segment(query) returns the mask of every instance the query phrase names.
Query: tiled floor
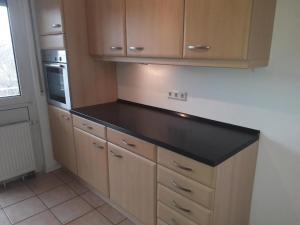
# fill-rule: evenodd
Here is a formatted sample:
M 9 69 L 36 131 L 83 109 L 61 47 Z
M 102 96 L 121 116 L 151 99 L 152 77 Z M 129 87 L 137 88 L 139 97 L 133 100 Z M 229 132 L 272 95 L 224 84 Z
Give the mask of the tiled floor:
M 78 225 L 135 225 L 123 215 L 108 204 L 103 200 L 91 192 L 77 180 L 74 176 L 63 170 L 59 170 L 52 173 L 39 175 L 35 178 L 22 182 L 18 181 L 8 184 L 6 189 L 0 187 L 0 225 L 59 225 L 63 224 Z

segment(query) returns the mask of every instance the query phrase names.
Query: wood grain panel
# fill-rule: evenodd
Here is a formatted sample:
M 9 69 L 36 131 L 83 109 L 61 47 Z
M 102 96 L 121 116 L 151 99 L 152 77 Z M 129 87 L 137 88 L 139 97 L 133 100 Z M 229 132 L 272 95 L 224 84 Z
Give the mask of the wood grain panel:
M 105 126 L 102 125 L 91 121 L 77 116 L 75 115 L 73 115 L 73 125 L 76 127 L 89 133 L 103 139 L 106 139 L 106 130 Z

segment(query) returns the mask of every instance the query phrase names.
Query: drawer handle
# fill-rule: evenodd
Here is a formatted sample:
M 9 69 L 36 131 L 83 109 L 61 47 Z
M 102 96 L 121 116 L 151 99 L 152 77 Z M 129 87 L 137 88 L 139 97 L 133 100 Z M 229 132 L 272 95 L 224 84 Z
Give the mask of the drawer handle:
M 191 213 L 192 211 L 188 209 L 184 208 L 179 205 L 178 204 L 174 199 L 173 202 L 173 203 L 176 208 L 182 211 L 187 213 Z
M 116 46 L 112 46 L 111 49 L 113 51 L 119 51 L 123 49 L 123 47 Z
M 173 186 L 180 190 L 184 191 L 185 192 L 192 193 L 192 190 L 185 188 L 180 185 L 176 183 L 177 182 L 173 180 L 172 182 Z
M 96 148 L 100 149 L 104 149 L 104 147 L 100 145 L 95 142 L 93 144 Z
M 123 156 L 115 153 L 112 151 L 110 151 L 112 155 L 113 156 L 117 158 L 123 158 Z
M 143 51 L 144 49 L 144 47 L 132 47 L 134 46 L 128 48 L 130 49 L 128 50 L 133 51 Z
M 88 129 L 91 130 L 93 130 L 93 127 L 89 126 L 86 124 L 81 124 L 84 126 Z
M 124 144 L 130 147 L 136 147 L 136 145 L 131 143 L 126 142 L 128 141 L 122 140 L 123 144 Z
M 195 45 L 190 45 L 186 47 L 189 49 L 187 50 L 192 50 L 190 51 L 197 50 L 210 50 L 211 48 L 211 46 L 207 45 L 199 45 L 193 46 Z
M 59 28 L 63 26 L 60 24 L 52 24 L 52 28 Z
M 178 163 L 175 161 L 173 161 L 174 165 L 179 168 L 186 171 L 192 172 L 194 170 L 188 167 L 183 166 Z

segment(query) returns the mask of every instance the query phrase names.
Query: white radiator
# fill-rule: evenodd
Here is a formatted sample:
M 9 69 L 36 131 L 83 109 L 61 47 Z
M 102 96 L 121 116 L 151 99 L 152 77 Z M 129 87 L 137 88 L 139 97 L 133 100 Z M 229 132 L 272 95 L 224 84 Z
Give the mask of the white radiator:
M 30 124 L 27 122 L 21 123 L 5 126 L 0 127 L 0 183 L 7 180 L 18 176 L 23 175 L 36 169 L 35 162 L 34 154 L 31 136 Z

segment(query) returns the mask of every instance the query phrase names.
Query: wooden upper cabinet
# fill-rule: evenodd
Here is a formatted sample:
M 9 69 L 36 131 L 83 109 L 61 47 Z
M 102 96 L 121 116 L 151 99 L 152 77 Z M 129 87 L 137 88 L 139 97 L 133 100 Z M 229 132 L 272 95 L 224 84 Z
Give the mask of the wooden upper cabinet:
M 61 0 L 36 0 L 35 2 L 36 6 L 37 22 L 38 29 L 40 35 L 59 34 L 63 34 L 63 22 L 61 12 Z
M 185 5 L 185 23 L 184 58 L 224 59 L 246 59 L 247 56 L 248 38 L 250 26 L 252 0 L 186 0 Z
M 90 54 L 98 56 L 126 56 L 125 30 L 125 0 L 86 0 L 87 16 L 88 23 L 88 28 L 89 48 Z
M 127 41 L 127 55 L 130 56 L 155 57 L 180 58 L 182 57 L 183 26 L 184 2 L 185 0 L 126 0 L 126 19 Z

